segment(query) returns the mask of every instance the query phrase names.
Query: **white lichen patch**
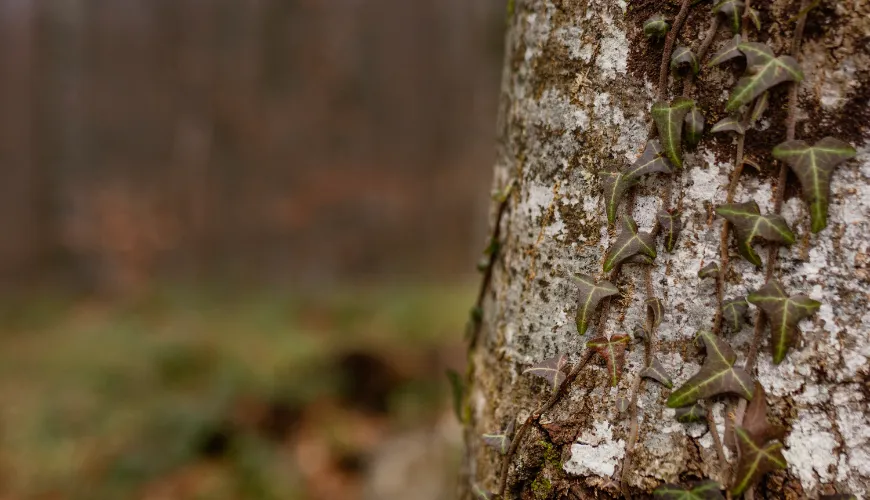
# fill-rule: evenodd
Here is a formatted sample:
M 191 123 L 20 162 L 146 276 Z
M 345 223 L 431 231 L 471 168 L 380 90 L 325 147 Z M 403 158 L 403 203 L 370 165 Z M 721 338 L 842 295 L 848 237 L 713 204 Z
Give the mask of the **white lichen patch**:
M 835 452 L 837 442 L 831 428 L 831 424 L 827 417 L 823 414 L 810 411 L 804 411 L 799 413 L 791 432 L 788 436 L 785 443 L 787 448 L 783 450 L 783 454 L 789 464 L 790 470 L 801 478 L 801 482 L 807 487 L 813 488 L 820 482 L 828 482 L 833 480 L 838 458 Z
M 591 475 L 609 477 L 613 475 L 618 464 L 625 454 L 625 443 L 622 439 L 614 440 L 611 425 L 607 422 L 596 422 L 592 431 L 583 432 L 571 447 L 571 458 L 563 464 L 563 469 L 569 474 L 583 476 Z

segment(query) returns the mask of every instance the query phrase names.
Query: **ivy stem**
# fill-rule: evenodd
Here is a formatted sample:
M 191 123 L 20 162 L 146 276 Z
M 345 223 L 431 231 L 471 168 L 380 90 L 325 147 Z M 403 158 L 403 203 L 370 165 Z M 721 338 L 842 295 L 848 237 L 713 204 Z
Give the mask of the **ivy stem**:
M 718 458 L 723 470 L 723 474 L 728 475 L 729 464 L 727 460 L 721 438 L 720 438 L 713 413 L 712 404 L 707 409 L 706 418 L 709 430 L 714 443 Z
M 592 349 L 587 349 L 585 353 L 550 397 L 544 404 L 529 415 L 521 426 L 517 431 L 503 460 L 500 477 L 500 482 L 498 496 L 503 499 L 507 484 L 508 475 L 512 459 L 518 448 L 525 434 L 533 423 L 537 422 L 545 412 L 552 408 L 561 398 L 564 393 L 590 359 L 593 353 Z
M 658 87 L 658 100 L 664 100 L 666 96 L 669 63 L 671 54 L 675 40 L 680 30 L 688 15 L 691 0 L 683 0 L 679 11 L 674 21 L 673 26 L 666 37 L 660 69 Z
M 703 60 L 704 57 L 714 41 L 720 25 L 720 16 L 714 15 L 709 28 L 701 44 L 696 51 L 696 57 L 699 62 Z M 686 97 L 690 97 L 694 90 L 694 85 L 695 76 L 693 72 L 689 71 L 683 82 L 683 95 Z

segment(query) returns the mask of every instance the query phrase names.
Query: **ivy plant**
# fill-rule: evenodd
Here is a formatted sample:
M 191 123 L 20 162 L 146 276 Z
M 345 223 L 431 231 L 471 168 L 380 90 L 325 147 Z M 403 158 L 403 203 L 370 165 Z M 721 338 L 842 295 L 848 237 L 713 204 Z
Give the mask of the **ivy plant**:
M 551 386 L 554 392 L 566 378 L 565 370 L 568 364 L 568 358 L 566 354 L 561 354 L 545 360 L 525 370 L 523 373 L 529 373 L 545 379 Z
M 782 216 L 777 214 L 761 215 L 758 205 L 753 201 L 749 202 L 726 204 L 715 207 L 715 212 L 731 223 L 734 227 L 735 238 L 739 254 L 745 259 L 756 266 L 761 266 L 762 262 L 752 245 L 754 238 L 759 237 L 770 242 L 790 245 L 795 242 L 795 237 Z
M 586 344 L 587 347 L 592 349 L 605 360 L 609 377 L 612 386 L 616 386 L 621 378 L 625 360 L 625 351 L 630 339 L 627 335 L 615 335 L 609 338 L 602 336 L 589 340 Z
M 769 319 L 771 335 L 771 349 L 774 365 L 782 362 L 789 348 L 794 342 L 799 321 L 813 315 L 820 308 L 821 303 L 801 294 L 789 296 L 780 282 L 772 280 L 758 290 L 749 294 L 747 300 L 761 309 Z
M 601 300 L 610 296 L 617 295 L 619 291 L 616 286 L 606 280 L 596 283 L 593 277 L 583 274 L 579 274 L 573 279 L 578 286 L 579 292 L 576 317 L 576 325 L 580 336 L 585 334 L 591 321 L 591 318 Z
M 704 399 L 721 394 L 733 394 L 748 400 L 752 400 L 752 378 L 741 368 L 734 366 L 737 358 L 731 346 L 721 339 L 716 337 L 710 331 L 700 331 L 697 336 L 703 341 L 706 348 L 706 358 L 699 372 L 689 379 L 685 384 L 674 391 L 667 400 L 667 407 L 676 408 L 691 405 L 700 399 Z
M 660 101 L 653 104 L 651 112 L 654 121 L 663 147 L 668 158 L 678 168 L 682 167 L 681 151 L 682 133 L 685 117 L 696 104 L 693 100 L 683 97 L 679 97 L 670 103 Z
M 741 78 L 735 87 L 726 106 L 726 111 L 732 112 L 751 102 L 767 90 L 781 83 L 789 81 L 798 82 L 803 81 L 803 73 L 797 61 L 791 56 L 781 56 L 777 57 L 767 45 L 755 42 L 741 42 L 737 47 L 746 57 L 748 75 Z
M 628 258 L 638 254 L 654 259 L 657 255 L 655 247 L 655 243 L 652 235 L 648 233 L 639 231 L 636 223 L 628 216 L 624 222 L 622 231 L 617 237 L 613 244 L 606 254 L 603 266 L 604 271 L 608 272 Z

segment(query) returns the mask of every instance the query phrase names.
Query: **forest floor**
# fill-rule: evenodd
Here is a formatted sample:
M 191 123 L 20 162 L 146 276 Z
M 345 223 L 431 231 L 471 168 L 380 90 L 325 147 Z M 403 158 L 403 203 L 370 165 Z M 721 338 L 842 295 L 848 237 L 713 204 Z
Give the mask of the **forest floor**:
M 452 409 L 444 370 L 464 364 L 463 330 L 474 295 L 472 286 L 422 287 L 347 288 L 340 292 L 305 297 L 291 292 L 218 293 L 172 289 L 126 305 L 45 295 L 8 301 L 0 309 L 0 499 L 332 499 L 406 499 L 451 499 L 461 434 Z

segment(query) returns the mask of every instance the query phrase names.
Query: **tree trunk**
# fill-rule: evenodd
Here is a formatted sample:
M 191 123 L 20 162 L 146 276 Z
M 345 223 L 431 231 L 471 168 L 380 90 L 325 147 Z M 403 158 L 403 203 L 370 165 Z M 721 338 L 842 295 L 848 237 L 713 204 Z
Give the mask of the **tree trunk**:
M 756 248 L 765 264 L 759 268 L 739 256 L 733 236 L 728 236 L 724 261 L 719 247 L 724 220 L 713 209 L 726 202 L 740 137 L 733 133 L 710 134 L 709 127 L 726 116 L 725 104 L 746 66 L 742 58 L 709 68 L 707 62 L 733 35 L 724 17 L 715 30 L 709 1 L 690 6 L 682 28 L 674 26 L 681 2 L 602 0 L 519 0 L 509 2 L 509 20 L 499 123 L 500 137 L 494 184 L 498 190 L 515 181 L 498 222 L 500 247 L 480 304 L 482 317 L 470 350 L 464 409 L 466 440 L 464 499 L 477 489 L 498 493 L 503 456 L 482 441 L 481 434 L 499 432 L 514 420 L 517 428 L 551 395 L 546 381 L 522 371 L 563 352 L 576 364 L 592 337 L 629 334 L 646 319 L 645 299 L 658 296 L 665 305 L 664 319 L 654 334 L 655 353 L 677 388 L 698 372 L 706 357 L 693 341 L 698 330 L 712 330 L 720 301 L 718 279 L 699 279 L 697 271 L 714 260 L 724 268 L 721 290 L 725 298 L 746 296 L 766 283 L 768 245 L 758 238 Z M 791 294 L 806 294 L 823 305 L 800 325 L 800 337 L 779 366 L 772 362 L 769 326 L 762 326 L 754 377 L 767 392 L 768 419 L 789 429 L 783 441 L 787 468 L 766 474 L 753 488 L 757 498 L 814 498 L 834 492 L 870 496 L 870 254 L 870 43 L 870 0 L 822 0 L 800 21 L 801 1 L 751 2 L 760 14 L 761 30 L 749 25 L 747 39 L 768 44 L 778 56 L 790 53 L 796 25 L 806 22 L 797 57 L 805 76 L 798 86 L 796 138 L 811 143 L 829 135 L 853 145 L 857 154 L 834 169 L 826 228 L 814 234 L 799 180 L 789 168 L 783 203 L 777 203 L 781 163 L 772 158 L 772 147 L 786 141 L 790 82 L 771 88 L 769 109 L 754 128 L 746 131 L 744 147 L 749 164 L 738 177 L 733 202 L 757 201 L 763 214 L 780 211 L 797 238 L 794 245 L 778 247 L 772 276 Z M 636 384 L 649 345 L 630 343 L 619 383 L 613 388 L 603 358 L 594 354 L 559 400 L 528 427 L 510 461 L 505 498 L 645 498 L 659 485 L 712 479 L 729 488 L 734 480 L 706 423 L 680 424 L 666 402 L 672 391 L 651 380 Z M 650 108 L 655 100 L 665 42 L 645 38 L 642 23 L 657 12 L 668 18 L 676 38 L 672 47 L 686 45 L 696 52 L 709 31 L 716 34 L 694 86 L 684 87 L 682 76 L 669 74 L 663 100 L 669 101 L 687 92 L 706 119 L 707 129 L 696 149 L 683 148 L 683 167 L 671 175 L 646 176 L 621 199 L 615 224 L 608 224 L 601 182 L 605 169 L 624 170 L 638 158 L 651 132 Z M 649 267 L 629 262 L 610 275 L 601 266 L 626 217 L 633 216 L 642 231 L 653 231 L 658 212 L 669 198 L 684 227 L 671 253 L 658 237 L 657 256 Z M 584 336 L 575 327 L 578 288 L 572 278 L 579 273 L 613 282 L 620 294 L 603 301 Z M 729 445 L 745 408 L 735 396 L 707 398 L 731 468 L 737 465 L 737 453 Z M 720 333 L 737 354 L 736 366 L 743 366 L 752 347 L 758 308 L 749 304 L 744 327 Z M 620 414 L 616 404 L 638 386 L 636 443 L 630 452 L 632 409 Z M 626 454 L 631 453 L 631 465 L 623 472 Z

